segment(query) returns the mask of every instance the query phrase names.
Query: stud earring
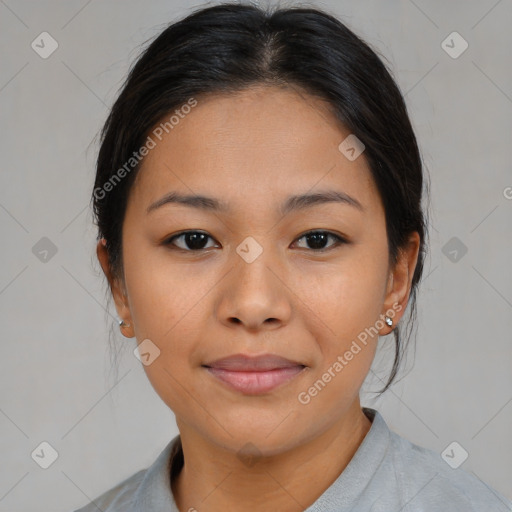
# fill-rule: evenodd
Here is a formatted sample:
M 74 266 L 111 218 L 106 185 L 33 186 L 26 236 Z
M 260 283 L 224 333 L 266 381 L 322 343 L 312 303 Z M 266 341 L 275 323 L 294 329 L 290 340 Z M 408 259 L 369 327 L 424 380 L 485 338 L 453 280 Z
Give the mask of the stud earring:
M 129 323 L 125 323 L 123 319 L 119 320 L 119 326 L 122 327 L 130 327 L 130 324 Z
M 386 316 L 385 319 L 385 323 L 389 326 L 391 327 L 393 325 L 393 321 L 390 317 Z

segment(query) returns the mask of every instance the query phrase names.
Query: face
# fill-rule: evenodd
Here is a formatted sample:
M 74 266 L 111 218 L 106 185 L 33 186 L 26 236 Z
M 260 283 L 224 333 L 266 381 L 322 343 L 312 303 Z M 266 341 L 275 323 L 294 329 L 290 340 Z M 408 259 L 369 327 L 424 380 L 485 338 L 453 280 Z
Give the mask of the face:
M 263 453 L 272 454 L 287 450 L 321 434 L 355 410 L 360 388 L 370 368 L 379 336 L 392 331 L 381 319 L 391 309 L 395 325 L 405 308 L 418 247 L 413 242 L 396 266 L 390 267 L 384 209 L 363 154 L 351 161 L 337 147 L 351 133 L 340 126 L 321 101 L 290 89 L 258 87 L 233 95 L 198 98 L 198 104 L 166 134 L 147 155 L 130 195 L 123 227 L 124 284 L 112 282 L 118 315 L 133 326 L 128 332 L 146 345 L 146 374 L 157 393 L 176 415 L 178 426 L 234 452 L 250 440 Z M 212 362 L 239 354 L 250 356 L 270 355 L 288 359 L 289 364 L 236 373 L 236 368 Z M 209 199 L 155 203 L 171 193 L 182 196 L 203 196 Z M 99 247 L 98 253 L 106 274 L 105 257 Z

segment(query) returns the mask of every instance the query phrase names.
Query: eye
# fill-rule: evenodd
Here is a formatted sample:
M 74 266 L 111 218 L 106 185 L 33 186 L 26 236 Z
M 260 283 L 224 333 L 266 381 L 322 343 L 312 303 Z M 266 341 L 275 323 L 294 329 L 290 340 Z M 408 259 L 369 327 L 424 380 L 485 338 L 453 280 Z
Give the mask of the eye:
M 211 247 L 205 246 L 208 239 L 214 240 L 209 235 L 203 232 L 199 231 L 186 231 L 173 236 L 168 239 L 164 242 L 164 245 L 173 245 L 180 249 L 190 252 L 196 252 Z M 181 245 L 174 242 L 180 240 L 181 240 Z
M 332 232 L 324 231 L 317 230 L 306 233 L 296 240 L 299 241 L 305 239 L 310 246 L 311 249 L 317 252 L 325 251 L 340 245 L 348 243 L 346 239 Z M 325 245 L 330 236 L 335 242 L 329 246 L 325 247 Z

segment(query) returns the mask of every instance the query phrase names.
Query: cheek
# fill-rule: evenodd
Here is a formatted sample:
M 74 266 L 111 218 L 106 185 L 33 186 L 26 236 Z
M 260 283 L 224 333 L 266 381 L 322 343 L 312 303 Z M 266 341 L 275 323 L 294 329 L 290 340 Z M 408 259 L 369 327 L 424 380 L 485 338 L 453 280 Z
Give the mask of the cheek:
M 143 366 L 147 376 L 157 392 L 172 409 L 182 400 L 183 386 L 190 378 L 190 368 L 195 362 L 197 340 L 204 339 L 205 333 L 201 331 L 208 302 L 207 291 L 214 288 L 218 280 L 218 275 L 207 270 L 199 271 L 196 265 L 170 265 L 164 251 L 152 249 L 145 254 L 141 248 L 130 252 L 125 261 L 125 271 L 127 288 L 130 299 L 130 309 L 135 328 L 135 336 L 139 344 L 148 338 L 156 347 L 155 351 L 158 355 L 151 364 Z
M 301 303 L 304 308 L 302 318 L 310 320 L 317 330 L 325 332 L 325 336 L 319 336 L 319 339 L 335 340 L 329 343 L 340 349 L 340 344 L 345 344 L 355 338 L 363 330 L 375 324 L 381 314 L 387 275 L 387 263 L 380 258 L 375 258 L 372 251 L 354 251 L 350 256 L 320 274 L 309 273 L 309 277 L 300 278 L 296 282 L 294 291 L 301 299 Z M 374 254 L 383 254 L 376 251 Z
M 194 314 L 200 307 L 201 297 L 209 287 L 209 279 L 207 275 L 200 275 L 197 270 L 189 265 L 178 265 L 169 263 L 170 259 L 163 248 L 150 247 L 145 249 L 132 242 L 131 249 L 125 257 L 125 272 L 127 289 L 130 301 L 130 310 L 137 330 L 136 335 L 139 342 L 144 338 L 153 338 L 163 345 L 175 345 L 171 342 L 175 337 L 177 332 L 194 322 Z
M 375 331 L 376 323 L 382 311 L 383 288 L 386 274 L 384 266 L 361 256 L 350 261 L 320 279 L 316 279 L 314 286 L 305 286 L 301 291 L 305 306 L 301 314 L 307 322 L 306 328 L 311 332 L 319 349 L 318 358 L 301 396 L 306 401 L 310 417 L 332 417 L 338 410 L 345 410 L 357 395 L 371 367 L 377 346 L 378 336 Z M 302 405 L 306 402 L 299 400 Z

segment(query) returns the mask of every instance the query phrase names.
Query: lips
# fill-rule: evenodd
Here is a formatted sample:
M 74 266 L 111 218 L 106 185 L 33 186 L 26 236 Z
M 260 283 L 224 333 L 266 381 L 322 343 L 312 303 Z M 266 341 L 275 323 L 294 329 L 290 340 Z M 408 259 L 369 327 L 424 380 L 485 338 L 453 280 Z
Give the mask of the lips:
M 287 368 L 299 366 L 304 366 L 297 362 L 275 355 L 268 355 L 252 356 L 241 354 L 231 356 L 203 365 L 208 367 L 232 371 L 265 371 L 283 368 Z
M 213 361 L 204 365 L 210 375 L 225 384 L 230 388 L 242 393 L 253 395 L 267 393 L 289 381 L 299 374 L 306 368 L 304 364 L 275 355 L 250 356 L 242 354 L 239 354 Z

